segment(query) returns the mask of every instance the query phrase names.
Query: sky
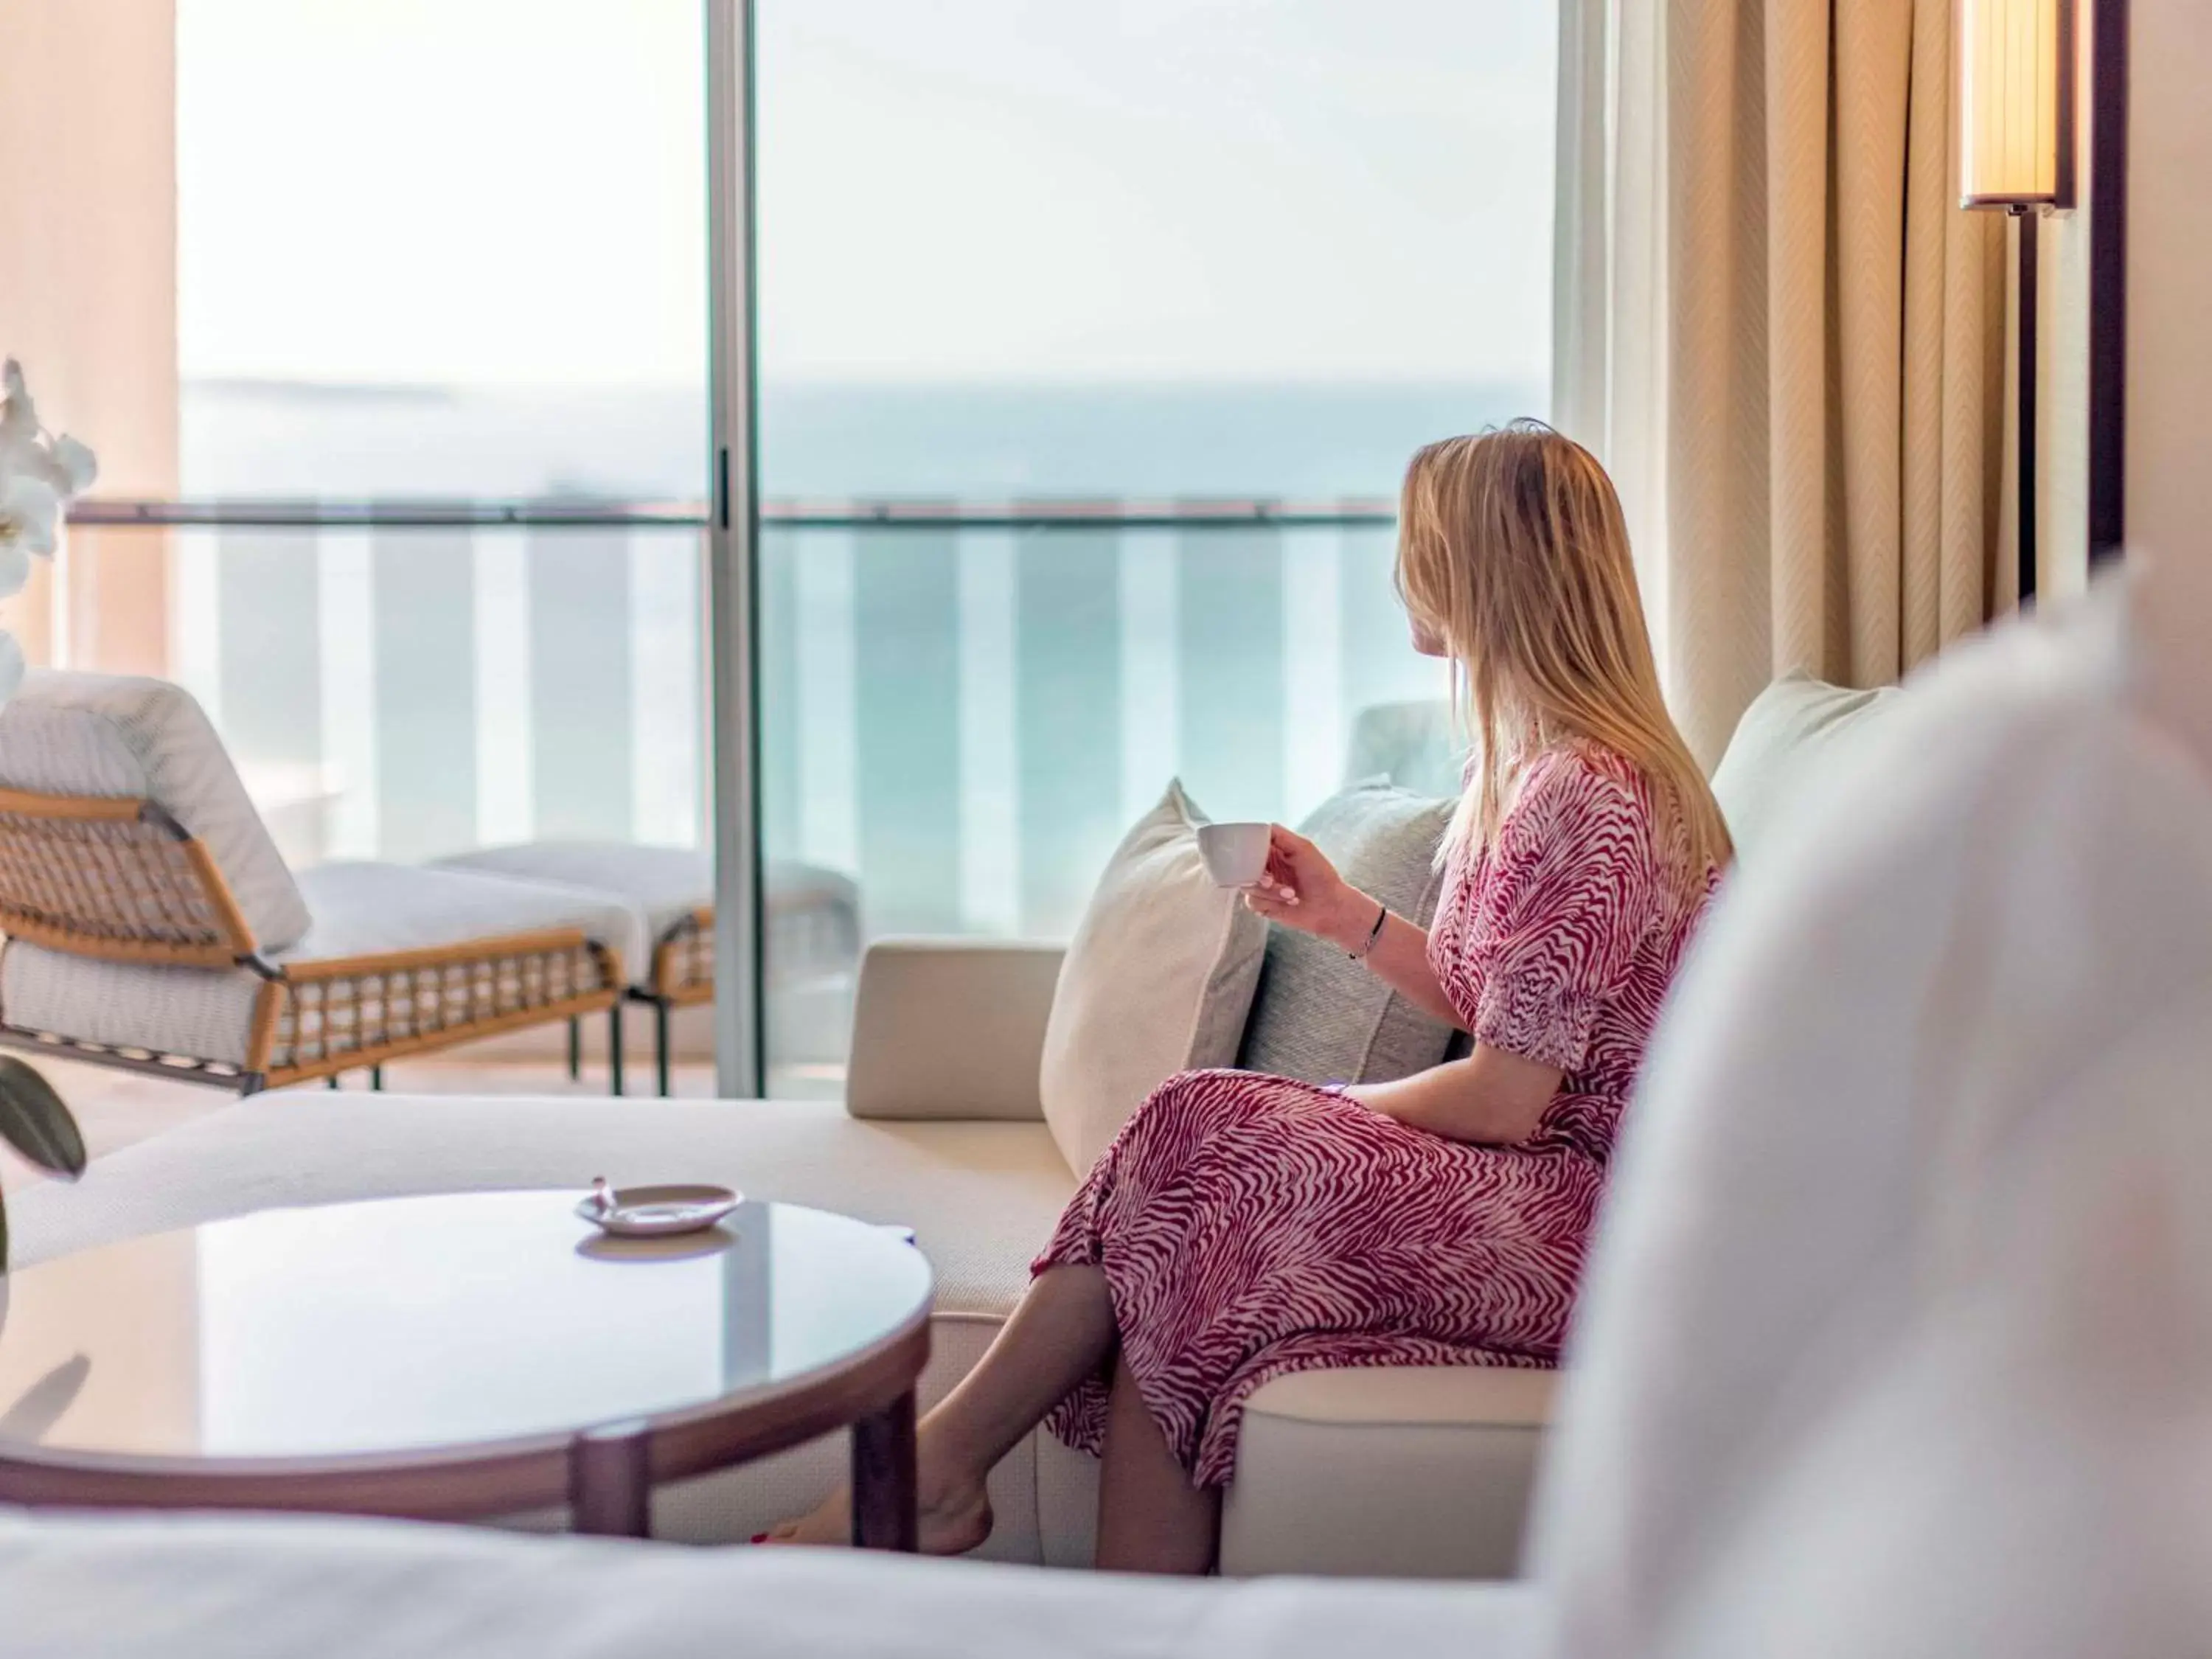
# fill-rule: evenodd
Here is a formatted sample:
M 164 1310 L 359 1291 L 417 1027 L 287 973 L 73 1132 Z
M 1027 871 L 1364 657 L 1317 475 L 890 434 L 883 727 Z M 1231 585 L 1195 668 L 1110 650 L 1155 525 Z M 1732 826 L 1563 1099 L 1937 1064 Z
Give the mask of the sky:
M 1553 0 L 757 0 L 761 349 L 770 380 L 901 381 L 1543 381 L 1548 356 L 1554 27 Z M 684 385 L 704 380 L 704 53 L 699 0 L 179 0 L 181 344 L 186 376 L 465 385 Z

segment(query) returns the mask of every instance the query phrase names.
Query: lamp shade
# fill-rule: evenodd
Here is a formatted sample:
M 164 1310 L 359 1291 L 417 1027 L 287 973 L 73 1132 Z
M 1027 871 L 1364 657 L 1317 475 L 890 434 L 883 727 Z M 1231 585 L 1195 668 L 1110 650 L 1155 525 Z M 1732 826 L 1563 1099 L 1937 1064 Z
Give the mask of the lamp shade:
M 1960 185 L 1962 204 L 1968 207 L 2070 206 L 2073 180 L 2073 21 L 2071 0 L 1960 0 L 1959 71 Z

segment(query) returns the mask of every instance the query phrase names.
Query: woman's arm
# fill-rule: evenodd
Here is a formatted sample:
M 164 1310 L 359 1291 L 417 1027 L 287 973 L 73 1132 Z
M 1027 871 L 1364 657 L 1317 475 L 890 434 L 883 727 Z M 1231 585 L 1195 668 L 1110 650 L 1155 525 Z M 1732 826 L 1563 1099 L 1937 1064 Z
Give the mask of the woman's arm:
M 1310 841 L 1281 826 L 1274 826 L 1267 875 L 1245 896 L 1249 907 L 1262 916 L 1323 939 L 1347 953 L 1431 1016 L 1456 1028 L 1462 1019 L 1429 964 L 1427 932 L 1345 882 L 1322 852 Z
M 1469 1058 L 1445 1062 L 1401 1080 L 1347 1087 L 1343 1095 L 1388 1117 L 1454 1140 L 1492 1146 L 1515 1146 L 1533 1137 L 1565 1074 L 1559 1070 L 1485 1044 L 1478 1044 Z
M 1427 933 L 1347 884 L 1312 842 L 1280 826 L 1274 827 L 1267 874 L 1247 895 L 1247 903 L 1261 915 L 1326 939 L 1355 957 L 1422 1010 L 1453 1026 L 1463 1026 L 1463 1018 L 1430 964 Z M 1480 1042 L 1471 1054 L 1394 1082 L 1347 1087 L 1344 1096 L 1387 1116 L 1454 1140 L 1504 1146 L 1523 1143 L 1534 1134 L 1564 1075 L 1563 1070 Z
M 1381 931 L 1363 960 L 1367 969 L 1434 1018 L 1456 1029 L 1462 1020 L 1433 971 L 1429 961 L 1429 939 L 1426 929 L 1386 910 Z M 1382 907 L 1371 907 L 1368 929 L 1372 927 L 1371 914 Z M 1357 951 L 1359 941 L 1346 948 Z

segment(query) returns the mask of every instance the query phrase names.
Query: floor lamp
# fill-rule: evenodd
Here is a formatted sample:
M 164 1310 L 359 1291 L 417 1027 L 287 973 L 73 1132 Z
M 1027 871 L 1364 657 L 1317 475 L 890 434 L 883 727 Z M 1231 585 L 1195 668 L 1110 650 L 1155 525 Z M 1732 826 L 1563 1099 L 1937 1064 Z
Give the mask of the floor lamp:
M 2036 586 L 2036 523 L 2038 232 L 2040 216 L 2075 204 L 2075 0 L 1962 0 L 1958 35 L 1961 206 L 1967 209 L 2002 209 L 2017 222 L 2017 515 L 2020 602 L 2026 607 Z

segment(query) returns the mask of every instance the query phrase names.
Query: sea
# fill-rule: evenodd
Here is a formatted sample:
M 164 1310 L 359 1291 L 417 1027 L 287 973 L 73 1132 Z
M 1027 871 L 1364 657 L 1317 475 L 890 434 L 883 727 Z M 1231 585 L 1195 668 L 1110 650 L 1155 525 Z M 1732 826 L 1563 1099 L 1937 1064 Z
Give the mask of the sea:
M 1368 763 L 1360 744 L 1392 708 L 1444 696 L 1442 671 L 1411 652 L 1390 584 L 1393 532 L 1384 526 L 1107 530 L 772 529 L 763 537 L 760 620 L 763 825 L 770 864 L 854 881 L 866 929 L 1064 936 L 1115 840 L 1176 777 L 1213 817 L 1296 819 Z M 592 836 L 697 845 L 705 835 L 709 707 L 702 538 L 694 530 L 192 530 L 176 541 L 176 672 L 207 702 L 252 780 L 322 799 L 321 854 L 416 858 L 531 836 Z M 1419 443 L 1545 410 L 1542 387 L 1466 384 L 769 384 L 760 396 L 761 487 L 771 501 L 1258 501 L 1386 505 Z M 188 382 L 183 397 L 184 493 L 196 499 L 579 498 L 659 504 L 698 502 L 707 492 L 704 387 L 346 386 L 234 380 Z

